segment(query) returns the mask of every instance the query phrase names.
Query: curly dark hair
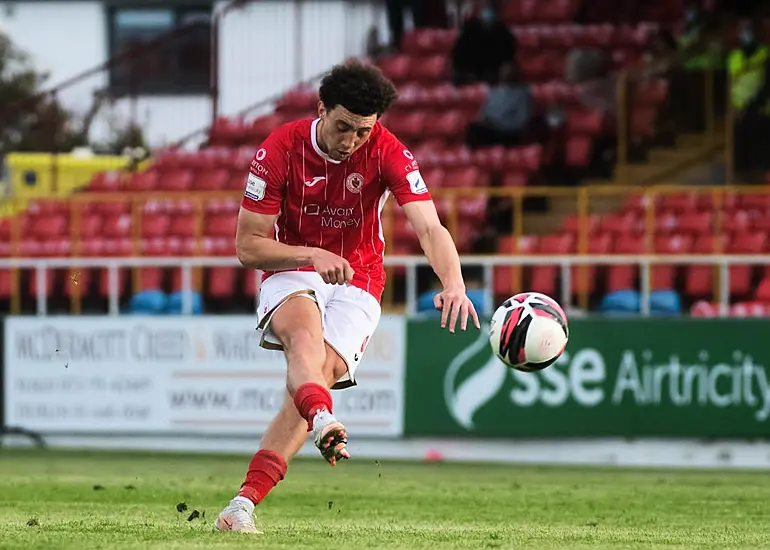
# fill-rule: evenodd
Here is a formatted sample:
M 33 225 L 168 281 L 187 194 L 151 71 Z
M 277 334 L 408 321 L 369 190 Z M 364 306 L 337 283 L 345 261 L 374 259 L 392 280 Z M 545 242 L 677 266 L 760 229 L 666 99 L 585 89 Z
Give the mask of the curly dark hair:
M 376 114 L 378 117 L 385 113 L 397 97 L 397 92 L 393 83 L 375 66 L 366 64 L 353 60 L 333 67 L 330 73 L 323 78 L 319 91 L 319 97 L 329 111 L 339 104 L 352 113 L 361 116 L 370 116 Z

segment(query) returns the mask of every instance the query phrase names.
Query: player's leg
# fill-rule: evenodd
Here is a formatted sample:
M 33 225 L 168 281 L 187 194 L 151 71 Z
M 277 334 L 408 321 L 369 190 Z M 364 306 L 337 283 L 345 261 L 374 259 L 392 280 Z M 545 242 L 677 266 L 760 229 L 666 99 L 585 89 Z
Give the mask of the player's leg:
M 259 450 L 250 461 L 245 480 L 238 494 L 220 514 L 215 523 L 215 527 L 221 531 L 236 531 L 254 533 L 259 533 L 254 522 L 253 512 L 255 505 L 262 501 L 267 495 L 286 475 L 287 464 L 296 453 L 301 449 L 308 437 L 308 422 L 299 413 L 288 388 L 282 406 L 263 436 Z M 325 344 L 326 352 L 323 372 L 326 379 L 326 384 L 329 388 L 348 371 L 345 364 L 329 346 Z

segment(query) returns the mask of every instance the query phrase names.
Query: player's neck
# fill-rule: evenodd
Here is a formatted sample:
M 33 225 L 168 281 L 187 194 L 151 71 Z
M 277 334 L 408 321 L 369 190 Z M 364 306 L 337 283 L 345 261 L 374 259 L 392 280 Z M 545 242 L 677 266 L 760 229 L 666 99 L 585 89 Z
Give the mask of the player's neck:
M 329 156 L 329 149 L 327 145 L 323 142 L 322 137 L 322 128 L 325 122 L 323 118 L 320 118 L 318 124 L 316 125 L 315 132 L 316 133 L 315 137 L 316 143 L 318 147 L 325 155 Z

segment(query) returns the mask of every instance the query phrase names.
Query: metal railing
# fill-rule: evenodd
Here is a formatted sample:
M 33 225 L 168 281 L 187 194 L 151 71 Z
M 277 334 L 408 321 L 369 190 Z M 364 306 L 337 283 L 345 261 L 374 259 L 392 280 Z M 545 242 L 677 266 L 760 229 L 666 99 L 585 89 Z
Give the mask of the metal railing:
M 651 255 L 655 253 L 656 220 L 661 198 L 672 195 L 690 195 L 708 199 L 707 205 L 700 208 L 713 213 L 713 223 L 710 234 L 720 238 L 726 231 L 726 209 L 743 197 L 767 196 L 770 205 L 770 190 L 761 187 L 631 186 L 595 186 L 579 188 L 532 187 L 509 188 L 433 188 L 431 192 L 440 208 L 443 221 L 456 239 L 461 236 L 460 209 L 463 201 L 495 197 L 510 204 L 512 221 L 509 234 L 514 237 L 512 254 L 518 255 L 523 252 L 520 247 L 522 236 L 533 233 L 525 209 L 526 200 L 532 197 L 546 197 L 562 215 L 572 214 L 577 217 L 576 254 L 582 257 L 589 257 L 593 215 L 619 212 L 630 195 L 641 197 L 643 219 L 641 233 L 644 238 L 644 254 Z M 74 195 L 68 199 L 52 199 L 64 202 L 70 210 L 69 225 L 64 236 L 72 242 L 72 257 L 80 256 L 80 233 L 86 205 L 110 202 L 129 203 L 132 220 L 129 236 L 132 240 L 134 257 L 141 255 L 142 223 L 145 205 L 154 201 L 166 201 L 191 204 L 195 222 L 193 237 L 196 243 L 196 251 L 201 253 L 206 211 L 205 206 L 212 201 L 239 201 L 242 195 L 240 191 L 220 191 L 216 192 L 170 193 L 103 194 L 85 193 Z M 20 259 L 23 235 L 19 216 L 11 218 L 10 256 Z M 393 243 L 393 219 L 396 214 L 396 208 L 391 200 L 385 210 L 383 219 L 387 254 Z M 577 296 L 579 308 L 588 309 L 589 294 L 585 284 L 588 273 L 588 269 L 577 269 L 579 281 Z M 20 313 L 19 272 L 14 270 L 11 313 Z M 715 281 L 714 294 L 717 300 L 728 300 L 729 296 L 724 295 L 725 286 L 718 277 Z M 81 290 L 76 285 L 72 293 L 72 312 L 80 312 Z M 513 288 L 522 288 L 522 271 L 514 268 L 511 274 Z M 725 252 L 722 239 L 714 237 L 712 254 L 721 256 Z M 384 300 L 387 304 L 393 303 L 392 286 L 387 286 Z M 760 253 L 752 257 L 764 258 L 761 263 L 770 260 L 770 255 Z M 561 226 L 552 224 L 549 232 L 561 232 Z M 539 255 L 533 264 L 544 263 L 546 256 Z M 392 266 L 387 275 L 393 276 Z
M 650 316 L 650 280 L 651 270 L 654 265 L 713 265 L 718 267 L 720 285 L 722 289 L 719 311 L 721 317 L 727 315 L 729 304 L 727 300 L 731 265 L 770 265 L 770 257 L 751 255 L 586 255 L 524 256 L 502 255 L 460 256 L 463 267 L 478 266 L 483 267 L 484 313 L 491 314 L 497 306 L 494 302 L 494 267 L 503 267 L 536 265 L 559 266 L 561 274 L 559 301 L 565 307 L 571 306 L 571 266 L 638 265 L 641 271 L 640 312 L 642 316 Z M 120 315 L 118 269 L 125 268 L 162 267 L 181 269 L 181 280 L 182 314 L 189 315 L 193 312 L 192 289 L 192 269 L 197 268 L 224 267 L 236 267 L 240 265 L 234 257 L 137 257 L 133 258 L 57 258 L 35 259 L 0 259 L 0 269 L 33 269 L 38 288 L 36 310 L 38 315 L 47 315 L 46 271 L 50 269 L 73 269 L 106 268 L 108 272 L 109 315 Z M 406 267 L 406 293 L 405 314 L 417 313 L 417 267 L 429 265 L 424 256 L 393 256 L 385 256 L 384 262 L 386 267 Z M 258 282 L 262 275 L 255 270 L 254 274 Z

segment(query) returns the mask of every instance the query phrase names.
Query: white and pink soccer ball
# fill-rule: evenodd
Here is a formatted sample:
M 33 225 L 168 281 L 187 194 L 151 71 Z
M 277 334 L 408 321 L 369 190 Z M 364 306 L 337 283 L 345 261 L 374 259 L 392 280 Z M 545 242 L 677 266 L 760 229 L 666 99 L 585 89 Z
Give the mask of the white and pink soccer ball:
M 549 296 L 534 292 L 528 292 L 515 295 L 504 302 L 495 312 L 491 321 L 489 339 L 492 349 L 499 359 L 512 368 L 526 372 L 539 371 L 554 363 L 564 351 L 569 337 L 567 318 L 561 306 Z

